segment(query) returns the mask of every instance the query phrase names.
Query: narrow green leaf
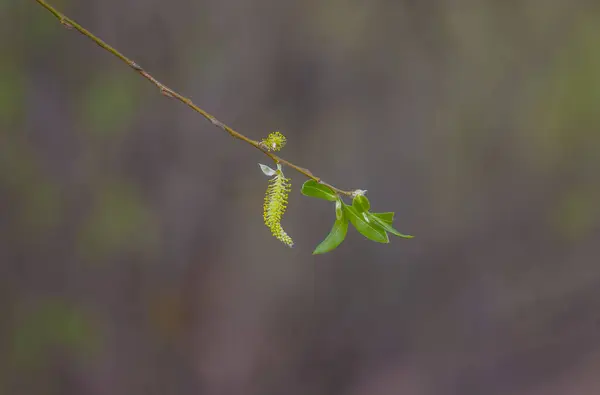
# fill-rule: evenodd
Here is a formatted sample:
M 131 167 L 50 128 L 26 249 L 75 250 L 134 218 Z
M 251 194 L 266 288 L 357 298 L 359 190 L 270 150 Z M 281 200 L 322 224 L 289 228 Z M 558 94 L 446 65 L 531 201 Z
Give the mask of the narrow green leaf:
M 313 180 L 308 180 L 302 185 L 301 193 L 306 196 L 318 198 L 331 201 L 337 201 L 337 195 L 328 187 Z
M 354 207 L 343 204 L 344 210 L 347 217 L 357 230 L 360 233 L 367 238 L 374 241 L 382 243 L 389 243 L 389 238 L 387 234 L 383 228 L 378 222 L 374 221 L 367 221 L 362 215 L 358 213 Z
M 358 213 L 367 212 L 370 208 L 370 203 L 367 197 L 363 195 L 356 195 L 353 200 L 352 205 L 356 210 Z
M 391 223 L 381 219 L 381 218 L 373 213 L 367 213 L 366 215 L 373 221 L 379 224 L 384 229 L 388 232 L 400 237 L 410 239 L 415 237 L 411 235 L 409 235 L 403 234 L 399 232 L 394 228 L 392 227 Z
M 342 216 L 342 218 L 336 220 L 334 224 L 332 229 L 325 239 L 319 244 L 313 252 L 313 255 L 318 254 L 322 254 L 330 251 L 338 247 L 346 237 L 348 226 L 348 219 Z
M 387 212 L 383 213 L 372 213 L 370 214 L 389 224 L 390 225 L 392 225 L 394 217 L 395 212 Z

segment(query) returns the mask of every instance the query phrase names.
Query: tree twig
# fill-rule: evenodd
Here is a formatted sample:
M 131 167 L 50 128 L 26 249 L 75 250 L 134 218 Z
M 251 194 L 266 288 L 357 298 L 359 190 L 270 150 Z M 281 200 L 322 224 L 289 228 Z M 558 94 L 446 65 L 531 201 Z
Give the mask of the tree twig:
M 106 43 L 70 18 L 66 16 L 43 0 L 35 0 L 42 6 L 55 16 L 63 26 L 70 29 L 74 29 L 94 42 L 99 46 L 121 60 L 138 73 L 156 86 L 163 95 L 178 100 L 200 114 L 215 126 L 223 130 L 233 137 L 243 141 L 251 145 L 262 152 L 267 156 L 277 163 L 280 163 L 293 169 L 307 177 L 328 187 L 340 194 L 352 196 L 354 191 L 345 191 L 326 183 L 316 176 L 308 169 L 298 166 L 270 152 L 259 142 L 251 139 L 229 127 L 193 103 L 192 100 L 180 94 L 163 84 L 147 72 L 139 65 Z

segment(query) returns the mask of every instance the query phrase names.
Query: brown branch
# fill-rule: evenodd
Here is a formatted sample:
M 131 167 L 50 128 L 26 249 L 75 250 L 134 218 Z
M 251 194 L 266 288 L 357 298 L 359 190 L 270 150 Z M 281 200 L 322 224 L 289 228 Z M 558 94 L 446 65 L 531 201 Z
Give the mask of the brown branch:
M 267 156 L 277 163 L 280 163 L 293 169 L 311 179 L 329 187 L 337 193 L 352 196 L 354 191 L 344 191 L 324 182 L 309 170 L 296 165 L 270 152 L 257 141 L 251 139 L 229 127 L 196 105 L 188 98 L 180 94 L 157 80 L 140 66 L 87 30 L 70 18 L 66 16 L 43 0 L 36 0 L 39 4 L 50 12 L 59 20 L 61 24 L 70 29 L 74 29 L 94 42 L 99 46 L 124 62 L 134 70 L 155 85 L 163 95 L 176 99 L 200 114 L 214 125 L 226 132 L 233 137 L 243 141 L 251 145 L 262 152 Z

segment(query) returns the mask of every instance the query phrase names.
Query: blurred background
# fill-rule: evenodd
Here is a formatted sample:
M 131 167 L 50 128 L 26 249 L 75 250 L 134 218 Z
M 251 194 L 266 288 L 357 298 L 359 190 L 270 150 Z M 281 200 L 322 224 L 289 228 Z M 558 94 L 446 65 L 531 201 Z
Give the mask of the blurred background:
M 262 153 L 220 131 L 184 105 L 161 95 L 155 87 L 78 33 L 68 31 L 35 1 L 0 0 L 0 394 L 415 395 L 552 395 L 600 393 L 600 2 L 593 0 L 374 0 L 288 1 L 266 0 L 55 0 L 52 4 L 140 64 L 153 75 L 235 129 L 256 140 L 279 128 L 289 139 L 282 155 L 342 189 L 368 189 L 374 211 L 396 211 L 396 228 L 417 238 L 376 245 L 351 229 L 345 242 L 331 254 L 311 256 L 312 249 L 327 235 L 334 220 L 333 204 L 299 195 L 303 176 L 288 169 L 293 188 L 283 225 L 297 245 L 291 250 L 273 238 L 262 222 L 262 204 L 267 182 L 256 163 L 269 163 Z

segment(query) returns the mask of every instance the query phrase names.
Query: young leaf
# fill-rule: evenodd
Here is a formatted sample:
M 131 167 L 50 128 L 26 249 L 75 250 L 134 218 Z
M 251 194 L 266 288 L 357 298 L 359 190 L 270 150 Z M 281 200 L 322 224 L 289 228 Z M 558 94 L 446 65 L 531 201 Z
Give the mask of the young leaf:
M 341 220 L 343 217 L 342 203 L 341 199 L 337 199 L 335 204 L 336 218 L 337 220 Z
M 384 213 L 370 213 L 371 215 L 376 217 L 388 224 L 391 225 L 393 222 L 395 212 L 386 212 Z
M 301 193 L 306 196 L 318 198 L 331 201 L 336 201 L 337 197 L 335 193 L 328 187 L 313 180 L 308 180 L 302 185 Z
M 367 222 L 363 216 L 357 212 L 355 208 L 344 204 L 344 212 L 357 231 L 367 238 L 374 241 L 382 243 L 389 243 L 389 238 L 386 232 L 383 228 L 378 222 L 374 221 Z
M 367 216 L 374 222 L 378 223 L 385 230 L 395 235 L 403 238 L 407 238 L 409 239 L 414 237 L 415 236 L 403 234 L 399 232 L 394 228 L 392 227 L 391 222 L 388 222 L 382 219 L 374 213 L 367 213 Z
M 276 172 L 275 170 L 266 165 L 260 164 L 259 162 L 259 165 L 263 173 L 267 176 L 273 176 Z
M 370 208 L 370 203 L 367 197 L 363 195 L 356 195 L 353 200 L 352 205 L 356 210 L 358 213 L 367 212 Z
M 325 239 L 319 244 L 313 252 L 313 255 L 318 254 L 322 254 L 330 251 L 338 247 L 346 237 L 348 225 L 348 219 L 342 215 L 342 219 L 337 219 L 334 224 L 332 229 Z
M 367 223 L 371 222 L 370 217 L 366 214 L 370 214 L 367 212 L 363 212 L 359 213 Z

